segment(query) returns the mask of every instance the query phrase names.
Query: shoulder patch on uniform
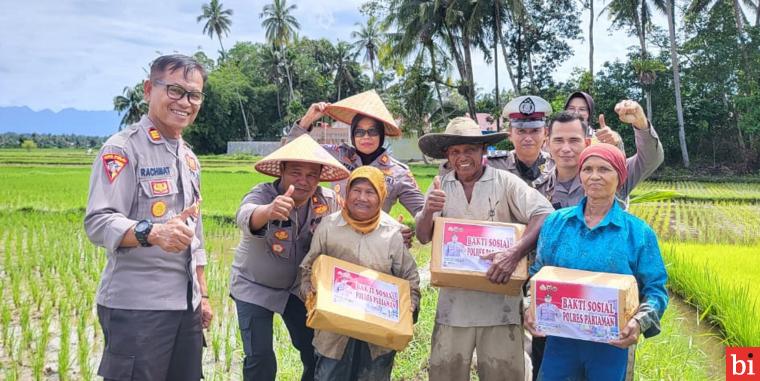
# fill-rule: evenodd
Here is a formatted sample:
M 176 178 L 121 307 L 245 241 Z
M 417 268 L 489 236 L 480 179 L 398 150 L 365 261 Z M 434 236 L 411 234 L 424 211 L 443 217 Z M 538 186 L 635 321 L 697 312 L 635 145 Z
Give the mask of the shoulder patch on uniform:
M 161 140 L 161 136 L 159 131 L 154 127 L 152 127 L 147 130 L 148 132 L 149 138 L 153 141 L 159 141 Z
M 186 165 L 194 172 L 198 171 L 198 166 L 195 158 L 190 155 L 189 153 L 185 155 Z
M 104 153 L 102 157 L 104 169 L 108 178 L 110 183 L 112 183 L 124 168 L 128 162 L 127 157 L 114 153 Z

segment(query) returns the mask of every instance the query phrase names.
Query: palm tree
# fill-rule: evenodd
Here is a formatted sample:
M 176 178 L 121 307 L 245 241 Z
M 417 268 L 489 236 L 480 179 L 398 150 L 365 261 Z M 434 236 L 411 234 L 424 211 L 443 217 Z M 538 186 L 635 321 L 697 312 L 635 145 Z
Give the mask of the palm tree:
M 591 80 L 592 86 L 593 88 L 594 68 L 594 0 L 581 0 L 584 7 L 589 9 L 589 25 L 588 29 L 589 51 L 589 72 Z
M 289 102 L 293 100 L 294 94 L 292 80 L 285 50 L 288 43 L 295 38 L 300 25 L 295 17 L 291 14 L 297 7 L 295 4 L 291 5 L 287 5 L 287 0 L 273 0 L 273 2 L 264 6 L 259 19 L 263 19 L 261 24 L 265 31 L 266 38 L 279 53 L 280 58 L 276 61 L 285 71 L 289 87 Z
M 228 35 L 231 24 L 231 20 L 230 18 L 233 14 L 233 10 L 229 9 L 222 9 L 222 4 L 217 0 L 211 0 L 209 4 L 202 4 L 202 14 L 196 18 L 197 22 L 207 21 L 203 29 L 203 33 L 209 35 L 213 40 L 214 34 L 218 37 L 223 59 L 226 54 L 221 39 L 221 33 Z
M 649 60 L 646 43 L 646 32 L 652 28 L 650 6 L 647 0 L 612 0 L 600 13 L 608 12 L 609 16 L 612 20 L 612 27 L 626 27 L 631 28 L 638 38 L 640 46 L 641 62 Z M 640 72 L 640 81 L 644 88 L 646 99 L 646 108 L 648 119 L 652 119 L 651 93 L 650 88 L 654 79 Z M 665 9 L 664 0 L 652 0 L 658 8 Z
M 335 76 L 334 83 L 337 89 L 337 101 L 341 100 L 343 84 L 344 85 L 351 87 L 355 80 L 352 73 L 351 74 L 350 66 L 354 59 L 356 54 L 352 52 L 351 45 L 343 41 L 339 41 L 336 46 L 336 50 L 333 62 L 333 68 L 335 71 Z
M 274 46 L 278 48 L 282 48 L 288 44 L 295 35 L 297 30 L 300 29 L 300 25 L 296 18 L 291 13 L 298 8 L 296 5 L 287 5 L 287 0 L 273 0 L 273 2 L 264 6 L 260 16 L 263 20 L 261 24 L 265 31 L 266 38 Z
M 376 79 L 375 61 L 378 56 L 378 51 L 383 42 L 384 36 L 382 29 L 375 16 L 370 16 L 366 24 L 362 25 L 359 23 L 354 24 L 359 27 L 359 31 L 354 31 L 351 33 L 351 37 L 356 39 L 353 44 L 355 51 L 360 54 L 360 53 L 364 52 L 365 56 L 365 61 L 369 61 L 371 68 L 373 85 Z
M 223 61 L 226 57 L 226 52 L 222 44 L 221 35 L 223 32 L 227 37 L 232 22 L 230 18 L 233 14 L 233 9 L 223 9 L 223 4 L 216 0 L 211 0 L 209 4 L 202 4 L 202 14 L 196 18 L 197 23 L 206 20 L 203 30 L 203 34 L 208 34 L 212 40 L 215 33 L 220 43 L 221 55 Z M 237 92 L 239 106 L 243 119 L 248 140 L 251 140 L 250 130 L 240 94 Z
M 414 62 L 418 61 L 421 56 L 426 54 L 430 64 L 430 79 L 433 83 L 443 120 L 447 120 L 448 116 L 440 90 L 440 84 L 449 84 L 441 78 L 442 74 L 447 76 L 451 69 L 449 58 L 441 44 L 443 39 L 440 33 L 442 20 L 434 4 L 429 1 L 395 1 L 391 7 L 391 11 L 384 23 L 389 27 L 395 27 L 395 31 L 386 34 L 386 42 L 390 47 L 390 57 L 401 60 L 413 58 Z
M 119 131 L 123 127 L 128 126 L 139 121 L 143 115 L 147 114 L 148 110 L 148 104 L 144 101 L 143 84 L 139 83 L 133 87 L 124 87 L 122 95 L 118 95 L 113 99 L 114 109 L 116 111 L 120 114 L 124 113 L 119 126 Z
M 266 76 L 268 80 L 275 84 L 277 89 L 276 94 L 276 101 L 279 117 L 282 118 L 282 109 L 280 97 L 280 90 L 283 79 L 282 66 L 280 65 L 281 55 L 279 51 L 272 47 L 262 50 L 262 64 L 265 69 Z

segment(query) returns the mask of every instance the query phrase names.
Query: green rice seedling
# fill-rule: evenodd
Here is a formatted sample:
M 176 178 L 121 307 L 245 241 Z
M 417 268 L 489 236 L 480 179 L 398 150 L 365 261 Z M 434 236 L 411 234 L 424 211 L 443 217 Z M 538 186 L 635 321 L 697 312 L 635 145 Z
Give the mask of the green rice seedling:
M 212 338 L 211 342 L 212 348 L 213 360 L 215 363 L 219 362 L 222 344 L 222 338 L 220 333 L 218 329 L 214 329 L 212 332 Z
M 21 307 L 21 276 L 12 272 L 10 276 L 11 282 L 11 294 L 14 306 L 17 308 Z
M 21 345 L 21 349 L 24 350 L 31 347 L 33 336 L 33 332 L 31 326 L 30 308 L 29 304 L 23 304 L 21 307 L 20 319 L 21 333 L 22 338 Z
M 32 374 L 35 381 L 40 381 L 43 379 L 44 375 L 45 355 L 45 351 L 38 351 L 33 354 L 32 363 Z
M 11 338 L 11 325 L 10 327 L 12 316 L 10 307 L 3 301 L 2 305 L 2 309 L 0 312 L 0 323 L 3 323 L 1 328 L 2 332 L 2 338 L 3 346 L 8 347 L 10 336 Z
M 757 323 L 760 319 L 760 290 L 752 286 L 760 280 L 760 275 L 756 270 L 760 265 L 760 246 L 733 246 L 729 249 L 723 245 L 702 245 L 686 243 L 675 243 L 663 252 L 668 265 L 670 287 L 683 296 L 687 301 L 700 307 L 704 311 L 704 315 L 721 327 L 728 345 L 737 346 L 760 346 L 760 327 Z
M 42 298 L 41 288 L 39 282 L 39 278 L 33 275 L 28 282 L 31 298 L 36 310 L 39 311 L 41 306 Z
M 676 308 L 671 305 L 666 311 L 661 321 L 661 327 L 662 331 L 659 335 L 649 339 L 642 340 L 636 350 L 636 366 L 634 375 L 636 380 L 718 380 L 723 379 L 715 372 L 722 371 L 722 364 L 711 360 L 706 353 L 693 345 L 697 338 L 683 330 L 685 316 Z
M 18 381 L 20 378 L 18 363 L 15 361 L 10 361 L 10 364 L 5 368 L 4 373 L 4 379 L 8 381 Z
M 84 315 L 79 320 L 77 327 L 77 361 L 79 369 L 79 375 L 82 380 L 92 380 L 92 371 L 89 364 L 90 352 L 90 346 L 87 339 L 87 320 Z
M 62 299 L 59 306 L 59 328 L 60 340 L 59 350 L 57 356 L 59 379 L 63 381 L 68 379 L 68 373 L 70 368 L 71 332 L 71 328 L 69 327 L 70 309 L 68 299 Z
M 237 330 L 230 328 L 234 325 L 228 320 L 226 325 L 225 344 L 225 349 L 224 351 L 225 355 L 224 368 L 226 372 L 229 372 L 231 368 L 234 350 L 235 350 L 235 340 L 233 336 L 237 333 Z

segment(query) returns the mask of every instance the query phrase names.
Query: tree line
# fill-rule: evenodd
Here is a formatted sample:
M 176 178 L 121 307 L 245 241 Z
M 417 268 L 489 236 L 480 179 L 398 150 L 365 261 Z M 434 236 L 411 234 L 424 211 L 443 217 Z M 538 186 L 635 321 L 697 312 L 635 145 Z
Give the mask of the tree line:
M 199 153 L 223 153 L 229 140 L 277 140 L 312 102 L 338 100 L 371 88 L 377 89 L 393 113 L 403 120 L 402 127 L 407 136 L 442 130 L 450 117 L 485 112 L 497 118 L 506 102 L 517 95 L 534 94 L 547 98 L 559 111 L 567 95 L 576 90 L 588 91 L 597 102 L 596 113 L 613 114 L 614 103 L 624 98 L 639 100 L 659 132 L 669 165 L 729 166 L 740 172 L 756 171 L 760 165 L 760 40 L 760 0 L 520 0 L 370 0 L 360 7 L 364 22 L 356 24 L 349 41 L 314 40 L 299 35 L 300 24 L 293 14 L 297 6 L 278 0 L 265 5 L 258 16 L 266 37 L 266 42 L 237 41 L 226 51 L 223 41 L 232 27 L 234 12 L 216 0 L 203 5 L 198 16 L 199 31 L 219 41 L 219 58 L 214 60 L 201 50 L 193 55 L 209 69 L 204 107 L 185 137 Z M 594 22 L 600 17 L 609 17 L 613 28 L 637 37 L 638 45 L 630 47 L 627 56 L 600 65 L 594 62 Z M 114 99 L 115 109 L 123 114 L 122 126 L 134 122 L 146 111 L 139 82 Z M 583 39 L 583 28 L 589 48 L 588 67 L 576 68 L 568 81 L 555 80 L 557 68 L 575 53 L 568 42 Z M 473 57 L 476 52 L 492 65 L 497 82 L 508 82 L 512 90 L 504 92 L 476 87 L 473 77 Z M 628 148 L 634 146 L 632 131 L 618 126 Z M 581 13 L 588 12 L 588 25 L 581 25 Z M 655 14 L 662 14 L 667 22 L 655 23 Z

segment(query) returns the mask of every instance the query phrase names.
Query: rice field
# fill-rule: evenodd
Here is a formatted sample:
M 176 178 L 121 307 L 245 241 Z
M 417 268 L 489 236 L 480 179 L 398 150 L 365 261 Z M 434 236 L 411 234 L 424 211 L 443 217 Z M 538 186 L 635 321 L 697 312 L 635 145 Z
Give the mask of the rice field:
M 76 151 L 40 150 L 32 154 L 18 150 L 0 152 L 0 308 L 0 380 L 95 380 L 103 341 L 95 312 L 94 295 L 105 260 L 104 251 L 89 242 L 82 228 L 92 154 Z M 728 345 L 760 345 L 760 292 L 755 286 L 760 276 L 755 270 L 760 267 L 760 191 L 751 184 L 656 182 L 642 184 L 640 191 L 671 189 L 684 194 L 710 194 L 712 198 L 681 198 L 633 205 L 631 211 L 651 224 L 658 233 L 670 275 L 670 289 L 698 307 L 704 321 L 716 324 L 721 337 Z M 202 157 L 205 231 L 209 263 L 206 274 L 215 317 L 211 328 L 205 332 L 208 347 L 204 352 L 204 372 L 208 380 L 239 380 L 243 355 L 234 304 L 228 296 L 228 273 L 239 234 L 231 221 L 242 197 L 253 185 L 271 179 L 252 172 L 253 157 Z M 722 364 L 696 343 L 692 334 L 682 329 L 682 322 L 693 316 L 671 308 L 663 319 L 663 334 L 641 344 L 637 353 L 637 379 L 712 380 L 722 377 Z M 393 380 L 425 380 L 437 294 L 434 288 L 424 288 L 421 317 L 415 328 L 415 338 L 408 348 L 397 356 Z M 278 379 L 295 380 L 300 378 L 300 360 L 290 345 L 284 324 L 276 317 L 275 342 L 279 365 Z M 413 170 L 420 187 L 425 191 L 437 172 L 437 168 L 414 165 Z M 412 250 L 421 268 L 428 263 L 431 249 L 417 245 Z M 392 215 L 404 214 L 406 222 L 412 221 L 403 208 L 395 206 Z

